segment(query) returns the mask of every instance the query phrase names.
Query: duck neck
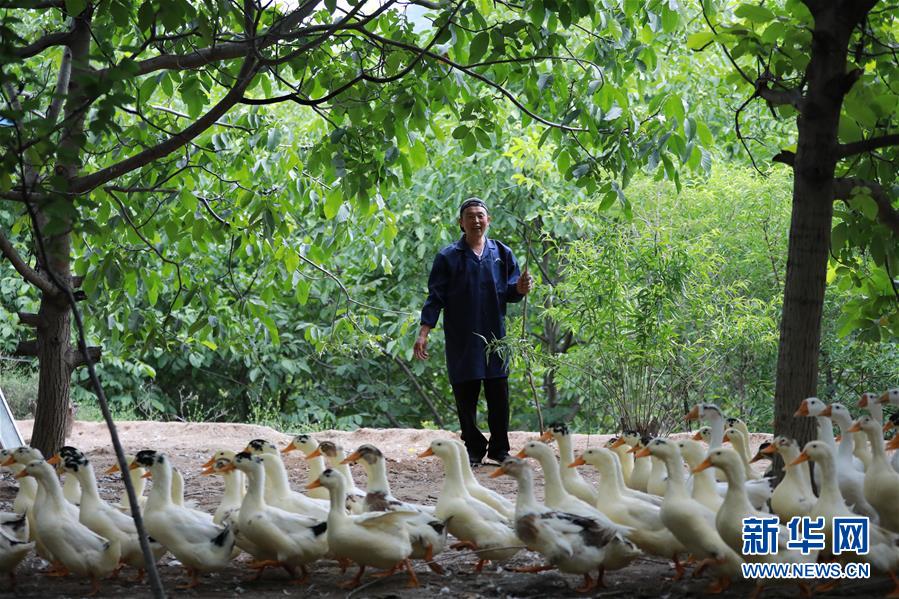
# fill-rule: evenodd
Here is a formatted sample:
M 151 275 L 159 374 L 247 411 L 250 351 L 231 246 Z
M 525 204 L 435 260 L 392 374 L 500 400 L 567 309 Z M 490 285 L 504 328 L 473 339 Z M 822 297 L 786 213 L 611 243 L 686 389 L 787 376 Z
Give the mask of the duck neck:
M 456 451 L 452 451 L 452 455 L 448 455 L 443 461 L 445 473 L 445 479 L 441 496 L 445 494 L 458 496 L 460 495 L 464 496 L 468 494 L 465 488 L 462 473 L 462 469 L 459 457 Z
M 51 507 L 53 511 L 61 512 L 66 509 L 65 506 L 66 501 L 60 484 L 51 466 L 48 465 L 46 469 L 43 469 L 36 474 L 36 478 L 40 489 L 44 493 L 39 493 L 42 502 Z
M 63 485 L 63 494 L 66 499 L 73 504 L 77 504 L 80 502 L 81 486 L 77 477 L 76 476 L 72 476 L 67 473 Z
M 727 464 L 723 466 L 719 466 L 724 473 L 728 483 L 727 489 L 722 507 L 727 509 L 732 513 L 744 514 L 754 511 L 748 499 L 745 487 L 746 477 L 742 467 L 738 468 L 734 468 L 732 464 Z
M 172 504 L 172 470 L 170 465 L 166 462 L 155 467 L 152 475 L 153 483 L 147 501 L 147 510 L 157 509 L 166 507 Z
M 517 519 L 521 518 L 529 513 L 533 513 L 538 511 L 539 506 L 535 497 L 534 488 L 533 475 L 530 470 L 525 470 L 516 478 L 518 485 L 518 492 L 516 500 L 515 517 Z
M 833 424 L 830 418 L 825 416 L 816 416 L 817 424 L 817 430 L 818 440 L 822 441 L 828 444 L 832 449 L 836 450 L 836 444 L 833 429 Z
M 566 467 L 574 461 L 574 453 L 570 435 L 556 435 L 556 439 L 559 447 L 560 459 L 562 465 L 561 476 L 563 480 L 570 480 L 582 479 L 576 468 Z
M 872 426 L 872 429 L 862 429 L 866 434 L 872 449 L 872 466 L 890 469 L 891 467 L 888 462 L 886 454 L 884 441 L 879 428 L 875 430 Z
M 278 459 L 272 459 L 271 455 L 268 454 L 263 458 L 266 477 L 263 479 L 268 482 L 268 486 L 272 495 L 279 497 L 283 497 L 289 494 L 290 489 L 285 468 L 282 462 Z M 269 501 L 272 497 L 268 497 Z
M 825 503 L 844 504 L 844 499 L 841 493 L 839 486 L 834 462 L 832 458 L 817 461 L 817 465 L 821 472 L 821 484 L 818 502 Z
M 345 478 L 347 486 L 347 490 L 352 489 L 356 486 L 354 480 L 351 470 L 348 464 L 341 463 L 345 456 L 341 456 L 338 452 L 333 458 L 329 456 L 328 461 L 332 469 L 336 470 L 338 472 Z
M 250 469 L 246 472 L 248 484 L 246 494 L 241 505 L 241 509 L 245 506 L 251 506 L 252 509 L 263 509 L 267 504 L 265 500 L 265 488 L 266 472 L 263 464 L 263 467 Z
M 554 505 L 565 499 L 568 494 L 563 487 L 558 464 L 551 452 L 539 452 L 542 454 L 538 458 L 544 473 L 544 491 L 547 505 Z
M 329 503 L 330 507 L 327 520 L 329 527 L 337 526 L 345 522 L 349 517 L 346 512 L 346 489 L 345 484 L 341 479 L 333 489 L 329 488 Z
M 593 464 L 600 475 L 600 485 L 598 485 L 599 496 L 605 501 L 614 501 L 621 500 L 623 495 L 624 483 L 623 476 L 616 458 L 614 454 L 607 460 L 601 459 Z
M 693 495 L 694 497 L 700 494 L 717 494 L 714 475 L 712 469 L 706 469 L 693 475 Z
M 239 504 L 242 498 L 244 485 L 242 472 L 238 470 L 233 470 L 224 474 L 224 485 L 223 502 L 231 504 L 237 503 Z
M 67 478 L 70 476 L 79 481 L 81 489 L 81 504 L 86 510 L 95 509 L 101 501 L 98 490 L 95 473 L 91 464 L 80 466 L 77 471 L 68 473 Z
M 811 490 L 810 477 L 807 463 L 801 463 L 793 466 L 789 465 L 798 458 L 800 453 L 797 447 L 791 445 L 787 445 L 780 448 L 779 452 L 784 460 L 785 468 L 785 473 L 783 483 L 790 484 L 797 486 L 806 494 L 811 494 Z
M 853 433 L 849 433 L 848 430 L 851 426 L 851 422 L 848 418 L 840 417 L 836 417 L 835 419 L 841 435 L 841 440 L 837 449 L 837 459 L 841 462 L 847 462 L 851 461 L 855 448 L 855 438 Z
M 707 421 L 709 424 L 711 433 L 710 434 L 709 448 L 710 450 L 718 448 L 723 444 L 724 428 L 724 422 L 718 413 L 714 413 Z
M 384 458 L 380 458 L 371 464 L 363 460 L 363 466 L 367 476 L 366 491 L 369 493 L 383 493 L 389 496 L 391 493 L 386 473 L 386 467 Z
M 629 477 L 634 467 L 634 459 L 632 454 L 627 453 L 627 448 L 623 446 L 619 446 L 613 450 L 618 460 L 622 475 L 625 478 Z
M 319 455 L 312 458 L 307 459 L 308 474 L 309 480 L 317 480 L 325 470 L 325 460 Z
M 650 476 L 655 480 L 662 480 L 665 478 L 667 469 L 665 465 L 664 461 L 655 456 L 650 456 L 651 462 L 651 469 Z
M 667 480 L 666 492 L 665 497 L 682 498 L 689 497 L 686 487 L 682 461 L 679 455 L 669 455 L 661 456 L 667 468 L 669 474 Z
M 867 410 L 874 420 L 879 424 L 883 425 L 883 405 L 876 401 L 872 402 L 868 402 Z

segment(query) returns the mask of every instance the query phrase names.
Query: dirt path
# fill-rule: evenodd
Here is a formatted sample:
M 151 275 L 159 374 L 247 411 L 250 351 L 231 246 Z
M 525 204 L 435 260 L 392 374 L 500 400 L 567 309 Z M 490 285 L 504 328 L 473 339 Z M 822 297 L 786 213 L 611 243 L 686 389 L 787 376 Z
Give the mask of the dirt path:
M 183 581 L 182 568 L 169 556 L 164 557 L 159 567 L 167 591 L 173 596 L 208 597 L 253 597 L 272 598 L 293 595 L 333 598 L 346 597 L 578 597 L 574 589 L 582 583 L 579 577 L 552 572 L 522 575 L 493 565 L 479 574 L 473 572 L 474 554 L 449 550 L 437 557 L 448 572 L 443 578 L 418 565 L 417 571 L 422 587 L 407 590 L 405 574 L 378 580 L 365 577 L 364 586 L 351 593 L 336 588 L 352 574 L 341 574 L 334 562 L 323 561 L 313 566 L 311 583 L 303 587 L 289 586 L 286 572 L 268 570 L 259 581 L 246 582 L 251 573 L 243 555 L 224 571 L 204 576 L 200 587 L 186 592 L 174 588 Z M 125 422 L 119 424 L 120 437 L 128 453 L 150 448 L 169 454 L 185 476 L 186 499 L 211 512 L 215 509 L 223 487 L 219 478 L 199 476 L 200 466 L 218 448 L 241 450 L 251 438 L 264 438 L 284 447 L 291 437 L 263 426 L 234 424 Z M 454 436 L 447 432 L 403 429 L 361 429 L 354 432 L 328 431 L 312 435 L 319 440 L 332 439 L 351 450 L 366 442 L 378 446 L 389 459 L 389 477 L 394 494 L 401 499 L 434 505 L 444 476 L 438 460 L 414 458 L 434 438 Z M 592 597 L 660 597 L 673 598 L 702 596 L 709 579 L 670 582 L 672 571 L 668 562 L 647 557 L 606 576 L 607 588 L 596 591 Z M 75 578 L 48 578 L 39 573 L 47 563 L 33 555 L 18 567 L 16 597 L 80 597 L 89 591 L 89 583 Z M 107 431 L 102 423 L 78 422 L 68 443 L 88 452 L 99 474 L 114 461 Z M 150 597 L 147 586 L 125 581 L 104 581 L 100 596 L 123 597 Z M 867 597 L 882 595 L 891 587 L 882 578 L 870 582 L 847 584 L 838 589 L 840 595 Z M 514 482 L 506 477 L 489 480 L 490 467 L 476 470 L 479 481 L 513 499 Z M 305 483 L 305 465 L 296 453 L 285 459 L 294 489 Z M 115 502 L 123 488 L 117 476 L 98 475 L 102 496 Z M 0 479 L 0 509 L 9 509 L 17 485 L 6 473 Z M 609 435 L 574 435 L 577 450 L 603 443 Z M 538 560 L 538 555 L 521 551 L 507 566 L 531 565 Z M 798 597 L 795 585 L 766 591 L 765 597 Z M 514 451 L 534 437 L 533 433 L 515 432 L 509 436 Z M 752 591 L 748 585 L 738 585 L 721 597 L 746 597 Z M 19 427 L 26 439 L 30 434 L 32 421 L 21 421 Z M 353 467 L 358 485 L 363 486 L 365 480 L 361 468 Z M 753 434 L 754 448 L 767 436 Z M 585 478 L 596 480 L 590 468 L 582 470 Z M 537 483 L 539 496 L 542 482 L 538 468 Z M 125 570 L 122 575 L 129 578 L 134 572 Z

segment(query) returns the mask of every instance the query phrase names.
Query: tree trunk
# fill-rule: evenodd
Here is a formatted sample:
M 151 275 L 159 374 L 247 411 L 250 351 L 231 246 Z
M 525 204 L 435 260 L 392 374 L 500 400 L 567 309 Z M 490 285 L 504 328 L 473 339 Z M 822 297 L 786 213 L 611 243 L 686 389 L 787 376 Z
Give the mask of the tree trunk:
M 41 322 L 37 330 L 39 369 L 39 388 L 31 446 L 37 448 L 46 456 L 54 455 L 64 444 L 68 420 L 71 414 L 69 394 L 70 390 L 71 369 L 66 357 L 70 348 L 70 310 L 61 298 L 49 298 L 43 297 L 39 314 Z
M 802 446 L 813 437 L 813 419 L 792 417 L 804 398 L 816 395 L 822 318 L 832 216 L 833 181 L 836 161 L 838 123 L 843 99 L 853 80 L 846 70 L 847 44 L 857 16 L 844 14 L 837 5 L 819 9 L 815 17 L 811 59 L 806 71 L 808 84 L 798 119 L 798 140 L 794 166 L 794 182 L 791 220 L 775 392 L 775 433 L 796 438 Z
M 75 201 L 68 193 L 68 182 L 79 173 L 82 137 L 88 94 L 82 83 L 90 78 L 88 59 L 91 39 L 90 24 L 93 9 L 89 7 L 73 19 L 68 46 L 73 55 L 72 72 L 66 92 L 64 117 L 68 123 L 58 141 L 57 160 L 54 170 L 56 177 L 49 199 L 32 205 L 35 215 L 35 248 L 41 269 L 53 275 L 58 284 L 71 286 L 71 234 L 75 209 L 69 205 Z M 48 456 L 53 454 L 64 444 L 67 421 L 71 414 L 69 394 L 72 365 L 68 358 L 70 349 L 71 323 L 70 307 L 64 294 L 51 297 L 45 293 L 42 297 L 37 332 L 39 368 L 39 389 L 31 445 Z M 45 255 L 41 252 L 38 240 L 42 240 Z

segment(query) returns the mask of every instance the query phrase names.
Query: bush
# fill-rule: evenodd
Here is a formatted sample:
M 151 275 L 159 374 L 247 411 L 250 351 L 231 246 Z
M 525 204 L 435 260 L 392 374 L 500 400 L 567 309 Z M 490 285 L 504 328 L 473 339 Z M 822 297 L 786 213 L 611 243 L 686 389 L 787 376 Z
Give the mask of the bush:
M 36 370 L 22 367 L 4 367 L 0 364 L 0 386 L 13 414 L 14 418 L 19 419 L 33 418 L 38 394 L 38 374 Z

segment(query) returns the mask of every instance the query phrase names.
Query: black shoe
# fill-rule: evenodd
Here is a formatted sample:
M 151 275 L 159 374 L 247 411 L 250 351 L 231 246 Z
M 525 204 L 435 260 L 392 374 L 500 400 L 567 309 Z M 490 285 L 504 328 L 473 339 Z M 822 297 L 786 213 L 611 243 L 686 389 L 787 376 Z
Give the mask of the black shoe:
M 469 464 L 471 468 L 476 468 L 482 465 L 482 461 L 480 460 L 476 460 L 472 458 L 469 458 Z
M 510 453 L 506 452 L 498 456 L 494 456 L 488 455 L 487 459 L 497 464 L 497 465 L 501 465 L 506 459 L 510 457 Z

